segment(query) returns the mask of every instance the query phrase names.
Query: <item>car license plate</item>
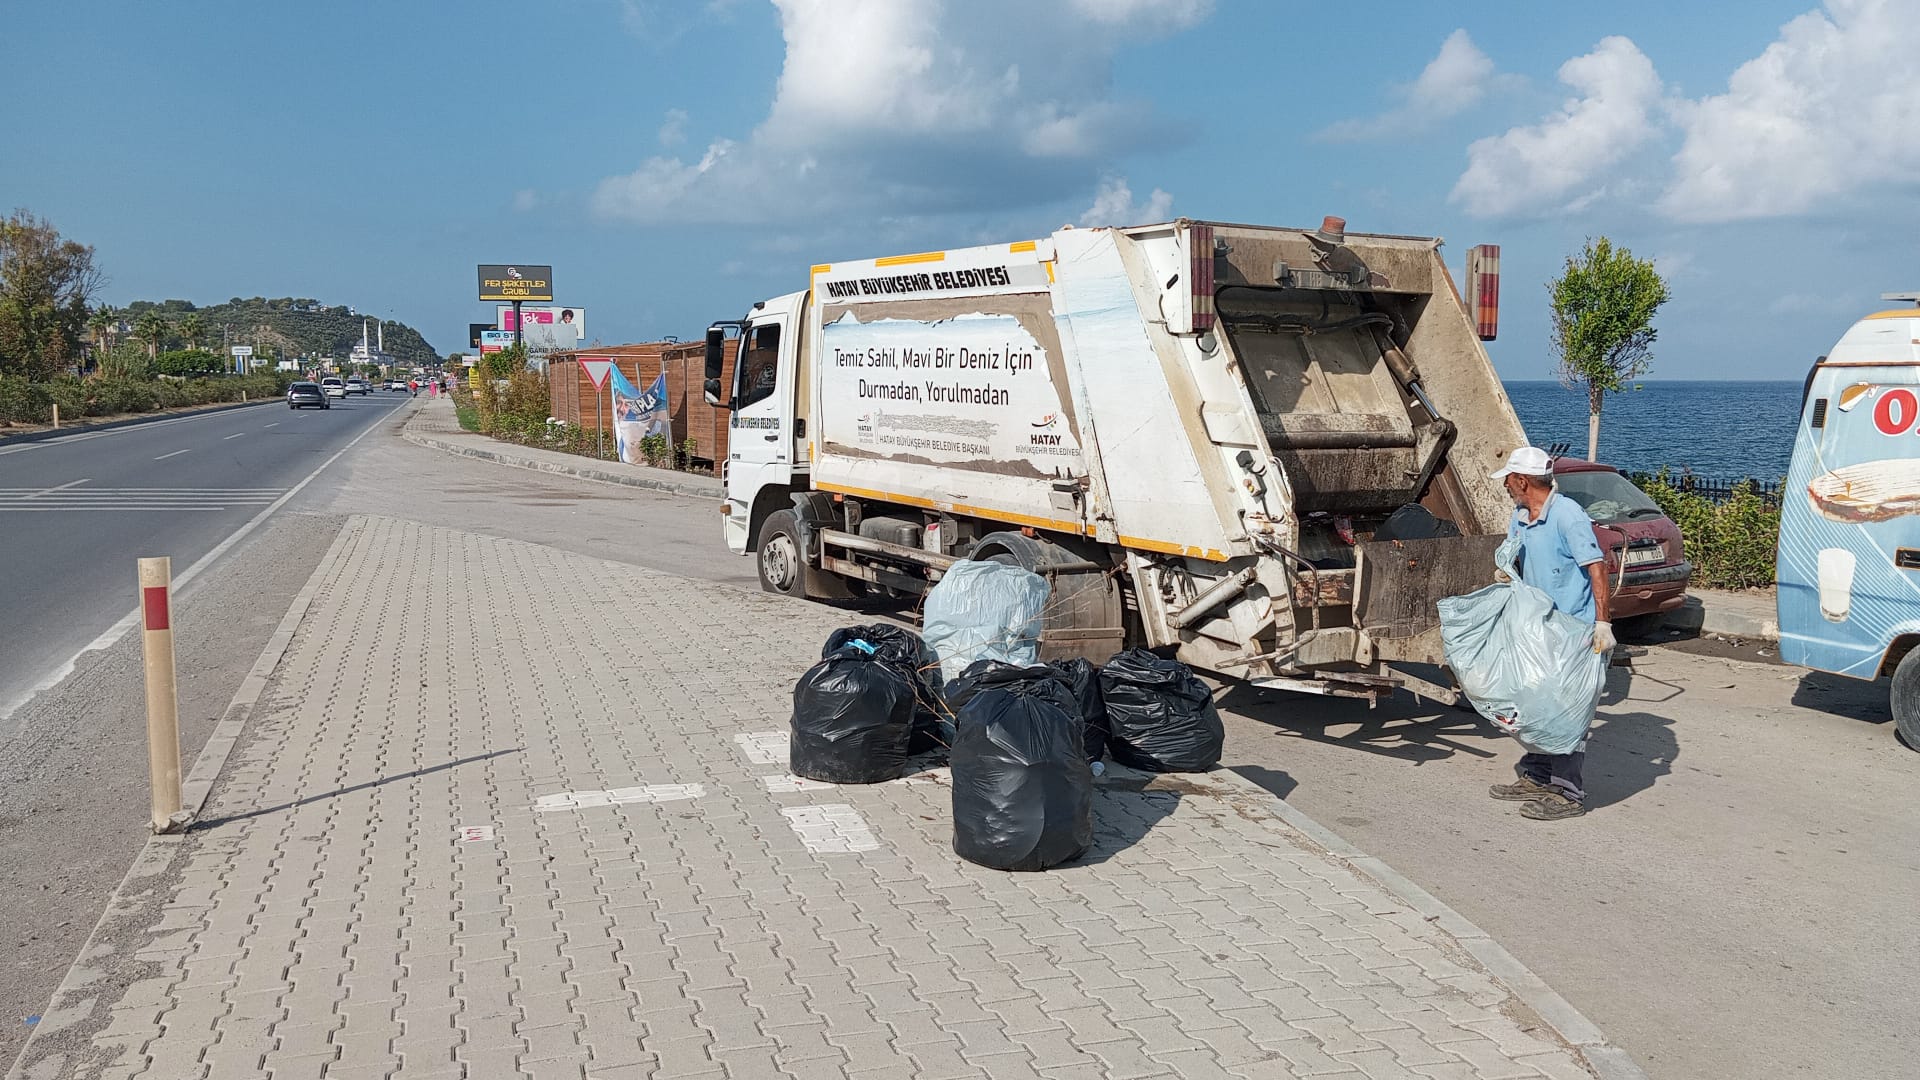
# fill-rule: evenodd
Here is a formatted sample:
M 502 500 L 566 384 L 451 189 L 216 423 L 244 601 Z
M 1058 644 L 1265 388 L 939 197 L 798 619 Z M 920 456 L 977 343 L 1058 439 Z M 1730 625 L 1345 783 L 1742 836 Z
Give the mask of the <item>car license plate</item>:
M 1626 556 L 1626 565 L 1630 567 L 1645 565 L 1655 565 L 1665 562 L 1664 545 L 1645 548 L 1629 549 Z

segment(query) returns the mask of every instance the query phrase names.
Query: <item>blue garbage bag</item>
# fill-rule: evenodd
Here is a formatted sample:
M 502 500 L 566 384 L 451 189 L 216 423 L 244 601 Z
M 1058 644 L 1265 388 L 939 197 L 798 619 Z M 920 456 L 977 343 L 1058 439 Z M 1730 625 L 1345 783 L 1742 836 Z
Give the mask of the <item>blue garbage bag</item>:
M 1045 579 L 1029 571 L 997 562 L 969 560 L 954 564 L 926 595 L 922 639 L 937 655 L 943 680 L 955 680 L 972 664 L 985 658 L 1024 667 L 1037 663 L 1042 613 L 1051 589 Z
M 1585 737 L 1603 689 L 1609 657 L 1592 651 L 1593 626 L 1554 608 L 1550 596 L 1520 580 L 1512 565 L 1517 543 L 1510 540 L 1496 552 L 1496 564 L 1514 579 L 1461 596 L 1443 598 L 1438 604 L 1445 658 L 1473 707 L 1531 751 L 1547 754 L 1571 754 Z

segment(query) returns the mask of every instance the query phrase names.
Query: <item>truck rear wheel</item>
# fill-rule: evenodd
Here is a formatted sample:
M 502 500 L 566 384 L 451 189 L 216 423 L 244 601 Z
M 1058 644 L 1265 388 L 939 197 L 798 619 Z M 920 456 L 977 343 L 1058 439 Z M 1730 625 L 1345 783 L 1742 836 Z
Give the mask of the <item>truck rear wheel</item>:
M 1054 588 L 1042 616 L 1041 659 L 1064 659 L 1081 656 L 1099 665 L 1126 646 L 1129 637 L 1127 617 L 1118 582 L 1108 571 L 1098 568 L 1101 562 L 1049 541 L 1002 531 L 982 537 L 972 557 L 1026 569 L 1049 577 Z
M 782 510 L 769 515 L 762 525 L 757 543 L 760 585 L 764 591 L 790 596 L 805 596 L 804 584 L 805 574 L 796 516 L 792 511 Z
M 1899 739 L 1910 749 L 1920 751 L 1920 648 L 1907 652 L 1897 666 L 1891 679 L 1890 706 Z

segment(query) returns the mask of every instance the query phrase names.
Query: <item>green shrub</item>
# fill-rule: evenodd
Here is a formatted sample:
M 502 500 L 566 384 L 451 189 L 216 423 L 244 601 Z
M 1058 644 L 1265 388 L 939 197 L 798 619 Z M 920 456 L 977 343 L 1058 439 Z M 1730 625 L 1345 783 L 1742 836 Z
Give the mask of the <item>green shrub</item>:
M 1741 483 L 1729 499 L 1718 504 L 1699 494 L 1679 490 L 1664 471 L 1640 485 L 1679 527 L 1693 571 L 1692 584 L 1707 588 L 1738 589 L 1771 586 L 1775 580 L 1775 561 L 1780 521 L 1780 509 L 1755 493 L 1751 484 Z

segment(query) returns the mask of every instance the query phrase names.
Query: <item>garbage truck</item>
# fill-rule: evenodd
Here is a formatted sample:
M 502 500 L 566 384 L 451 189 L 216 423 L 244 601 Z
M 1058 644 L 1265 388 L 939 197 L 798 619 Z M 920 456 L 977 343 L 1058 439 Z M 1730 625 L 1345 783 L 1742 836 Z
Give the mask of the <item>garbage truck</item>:
M 706 332 L 706 400 L 730 411 L 730 451 L 723 465 L 723 535 L 732 552 L 756 555 L 765 590 L 813 599 L 921 595 L 958 561 L 992 559 L 1040 573 L 1054 586 L 1043 619 L 1041 657 L 1103 660 L 1124 647 L 1145 646 L 1254 685 L 1373 700 L 1400 688 L 1451 704 L 1458 695 L 1444 671 L 1435 602 L 1491 582 L 1493 555 L 1513 507 L 1491 473 L 1526 437 L 1483 347 L 1488 311 L 1462 301 L 1433 238 L 1359 234 L 1333 216 L 1311 229 L 1181 220 L 1126 228 L 1064 228 L 1042 239 L 813 265 L 808 288 L 753 304 L 744 317 L 716 322 Z M 733 342 L 738 349 L 728 386 L 720 378 Z

